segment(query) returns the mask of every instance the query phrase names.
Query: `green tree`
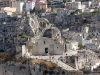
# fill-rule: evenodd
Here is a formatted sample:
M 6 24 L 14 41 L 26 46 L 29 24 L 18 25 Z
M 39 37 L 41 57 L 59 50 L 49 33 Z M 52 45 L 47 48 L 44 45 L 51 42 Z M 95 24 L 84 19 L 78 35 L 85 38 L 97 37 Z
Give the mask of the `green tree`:
M 76 13 L 74 12 L 69 13 L 72 15 L 73 15 Z
M 63 0 L 64 3 L 66 3 L 66 0 Z
M 90 15 L 92 13 L 88 12 L 84 12 L 81 14 L 86 15 Z
M 83 46 L 80 42 L 78 45 L 79 49 L 84 49 L 86 47 L 84 46 Z
M 51 0 L 47 0 L 47 4 L 50 5 L 51 4 Z
M 90 74 L 90 71 L 84 70 L 83 69 L 83 73 L 86 74 Z
M 100 14 L 100 11 L 96 10 L 90 13 L 94 14 Z
M 20 37 L 23 38 L 28 38 L 28 36 L 24 34 Z
M 56 15 L 58 14 L 54 12 L 54 13 L 51 14 Z
M 13 11 L 12 16 L 16 16 L 16 12 L 14 12 Z
M 47 21 L 45 21 L 47 25 L 51 24 Z
M 82 23 L 78 22 L 77 21 L 77 25 L 80 25 Z
M 53 6 L 49 6 L 51 7 L 51 11 L 54 11 L 52 10 L 56 7 L 52 5 Z
M 56 7 L 52 5 L 51 8 L 52 9 L 54 9 Z
M 78 13 L 82 13 L 83 12 L 79 9 L 78 9 L 74 12 Z

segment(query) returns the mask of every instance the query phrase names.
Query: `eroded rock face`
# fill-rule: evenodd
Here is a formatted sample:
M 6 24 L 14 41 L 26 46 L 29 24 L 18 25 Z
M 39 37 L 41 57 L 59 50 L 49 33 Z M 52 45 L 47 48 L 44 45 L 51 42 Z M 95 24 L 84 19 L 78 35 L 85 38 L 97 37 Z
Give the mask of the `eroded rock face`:
M 28 70 L 26 69 L 29 69 L 25 67 L 27 66 L 21 65 L 23 66 L 19 65 L 14 65 L 17 63 L 13 62 L 15 63 L 9 62 L 8 64 L 7 62 L 4 64 L 0 64 L 0 75 L 30 75 L 28 74 Z
M 30 29 L 30 34 L 34 35 L 32 36 L 32 40 L 34 37 L 34 39 L 38 39 L 42 37 L 53 38 L 51 39 L 58 40 L 61 44 L 62 39 L 60 30 L 56 27 L 54 25 L 50 24 L 48 20 L 44 18 L 39 18 L 35 15 L 31 15 L 27 18 L 28 20 L 28 24 L 29 24 L 27 28 L 29 27 L 30 28 L 29 31 Z

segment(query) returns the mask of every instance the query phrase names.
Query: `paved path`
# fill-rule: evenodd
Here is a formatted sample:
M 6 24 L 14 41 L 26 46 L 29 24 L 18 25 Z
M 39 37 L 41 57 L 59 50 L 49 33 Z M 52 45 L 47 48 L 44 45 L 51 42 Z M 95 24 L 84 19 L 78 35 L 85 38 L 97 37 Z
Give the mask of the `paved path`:
M 49 61 L 51 61 L 51 62 L 56 64 L 66 70 L 78 70 L 76 69 L 75 69 L 68 65 L 57 59 L 64 56 L 62 55 L 56 55 L 54 56 L 32 56 L 29 58 L 34 58 L 41 59 Z

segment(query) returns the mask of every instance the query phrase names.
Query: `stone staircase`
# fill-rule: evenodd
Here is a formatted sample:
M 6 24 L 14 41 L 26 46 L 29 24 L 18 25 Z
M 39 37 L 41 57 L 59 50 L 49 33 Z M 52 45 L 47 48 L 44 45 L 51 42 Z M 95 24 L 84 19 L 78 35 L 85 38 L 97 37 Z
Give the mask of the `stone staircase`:
M 72 67 L 67 64 L 66 64 L 61 61 L 57 59 L 59 58 L 52 59 L 51 60 L 49 56 L 32 56 L 31 58 L 43 59 L 44 60 L 51 61 L 51 62 L 56 64 L 63 69 L 68 70 L 76 70 L 74 71 L 78 70 Z
M 75 69 L 68 65 L 59 60 L 52 60 L 50 61 L 56 64 L 63 69 L 68 70 L 78 70 L 76 69 Z

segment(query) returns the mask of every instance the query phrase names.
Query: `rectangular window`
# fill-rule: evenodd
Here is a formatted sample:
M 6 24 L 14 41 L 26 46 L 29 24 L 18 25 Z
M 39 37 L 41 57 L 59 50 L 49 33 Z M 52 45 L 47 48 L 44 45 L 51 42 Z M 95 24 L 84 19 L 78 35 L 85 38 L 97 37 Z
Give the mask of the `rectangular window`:
M 44 43 L 45 45 L 45 40 Z

